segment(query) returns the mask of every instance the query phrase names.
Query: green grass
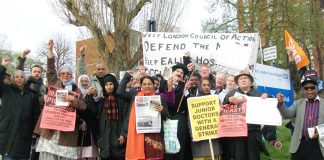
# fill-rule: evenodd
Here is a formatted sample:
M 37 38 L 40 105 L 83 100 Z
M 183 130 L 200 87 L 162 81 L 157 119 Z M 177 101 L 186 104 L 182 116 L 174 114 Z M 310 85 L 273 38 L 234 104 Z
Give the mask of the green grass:
M 282 148 L 278 149 L 277 149 L 272 145 L 268 144 L 268 142 L 264 141 L 265 145 L 268 150 L 270 154 L 270 157 L 267 156 L 263 154 L 261 154 L 261 160 L 290 160 L 289 145 L 290 145 L 291 135 L 290 129 L 287 129 L 284 125 L 290 121 L 284 121 L 282 126 L 279 126 L 277 130 L 277 140 L 279 140 L 282 144 L 283 145 Z

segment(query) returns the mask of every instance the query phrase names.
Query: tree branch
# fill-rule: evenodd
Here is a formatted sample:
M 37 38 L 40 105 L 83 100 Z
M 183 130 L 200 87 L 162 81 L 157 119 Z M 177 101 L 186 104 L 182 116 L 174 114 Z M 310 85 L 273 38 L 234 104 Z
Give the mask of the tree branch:
M 128 12 L 128 17 L 127 15 L 128 19 L 127 20 L 128 24 L 130 23 L 139 12 L 143 7 L 145 4 L 145 3 L 150 2 L 151 4 L 151 0 L 140 0 L 139 2 L 133 10 L 129 13 Z
M 113 8 L 112 7 L 111 3 L 109 3 L 109 0 L 103 0 L 104 4 L 109 8 Z

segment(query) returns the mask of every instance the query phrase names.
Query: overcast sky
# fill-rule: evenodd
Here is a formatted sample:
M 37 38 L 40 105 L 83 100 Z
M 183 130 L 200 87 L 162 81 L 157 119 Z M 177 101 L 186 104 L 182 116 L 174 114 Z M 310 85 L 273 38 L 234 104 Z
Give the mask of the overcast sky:
M 6 36 L 8 41 L 10 44 L 10 49 L 16 51 L 21 51 L 26 48 L 32 49 L 32 53 L 35 52 L 40 44 L 46 43 L 49 37 L 58 33 L 61 33 L 65 35 L 74 43 L 76 42 L 79 36 L 79 32 L 78 28 L 71 25 L 66 24 L 54 14 L 50 5 L 50 2 L 55 0 L 0 0 L 0 34 Z M 182 24 L 178 24 L 183 32 L 201 32 L 201 20 L 207 17 L 208 15 L 204 8 L 206 4 L 205 0 L 190 0 L 187 7 L 187 10 L 184 11 L 183 17 Z

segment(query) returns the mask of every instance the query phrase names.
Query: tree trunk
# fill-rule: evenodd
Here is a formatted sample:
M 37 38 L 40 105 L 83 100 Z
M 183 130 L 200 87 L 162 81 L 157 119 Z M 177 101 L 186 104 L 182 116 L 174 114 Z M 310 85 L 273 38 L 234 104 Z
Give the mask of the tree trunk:
M 239 33 L 243 33 L 245 31 L 244 27 L 245 29 L 244 24 L 244 9 L 243 0 L 237 0 L 237 15 L 238 23 Z
M 258 18 L 258 30 L 260 34 L 261 40 L 261 44 L 263 48 L 266 47 L 267 41 L 266 32 L 268 16 L 267 4 L 267 0 L 261 0 L 257 2 L 257 7 L 259 14 L 257 18 Z

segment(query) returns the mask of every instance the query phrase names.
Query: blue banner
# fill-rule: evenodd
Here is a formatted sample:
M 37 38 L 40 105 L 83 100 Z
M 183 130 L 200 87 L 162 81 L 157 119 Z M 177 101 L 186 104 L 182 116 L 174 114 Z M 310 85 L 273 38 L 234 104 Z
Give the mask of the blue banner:
M 260 86 L 257 86 L 257 90 L 261 92 L 269 94 L 272 98 L 276 98 L 276 96 L 278 93 L 282 93 L 284 96 L 284 100 L 285 106 L 289 108 L 294 102 L 294 92 L 292 88 L 292 83 L 289 84 L 291 84 L 290 87 L 291 85 L 291 90 L 288 90 L 276 88 Z

